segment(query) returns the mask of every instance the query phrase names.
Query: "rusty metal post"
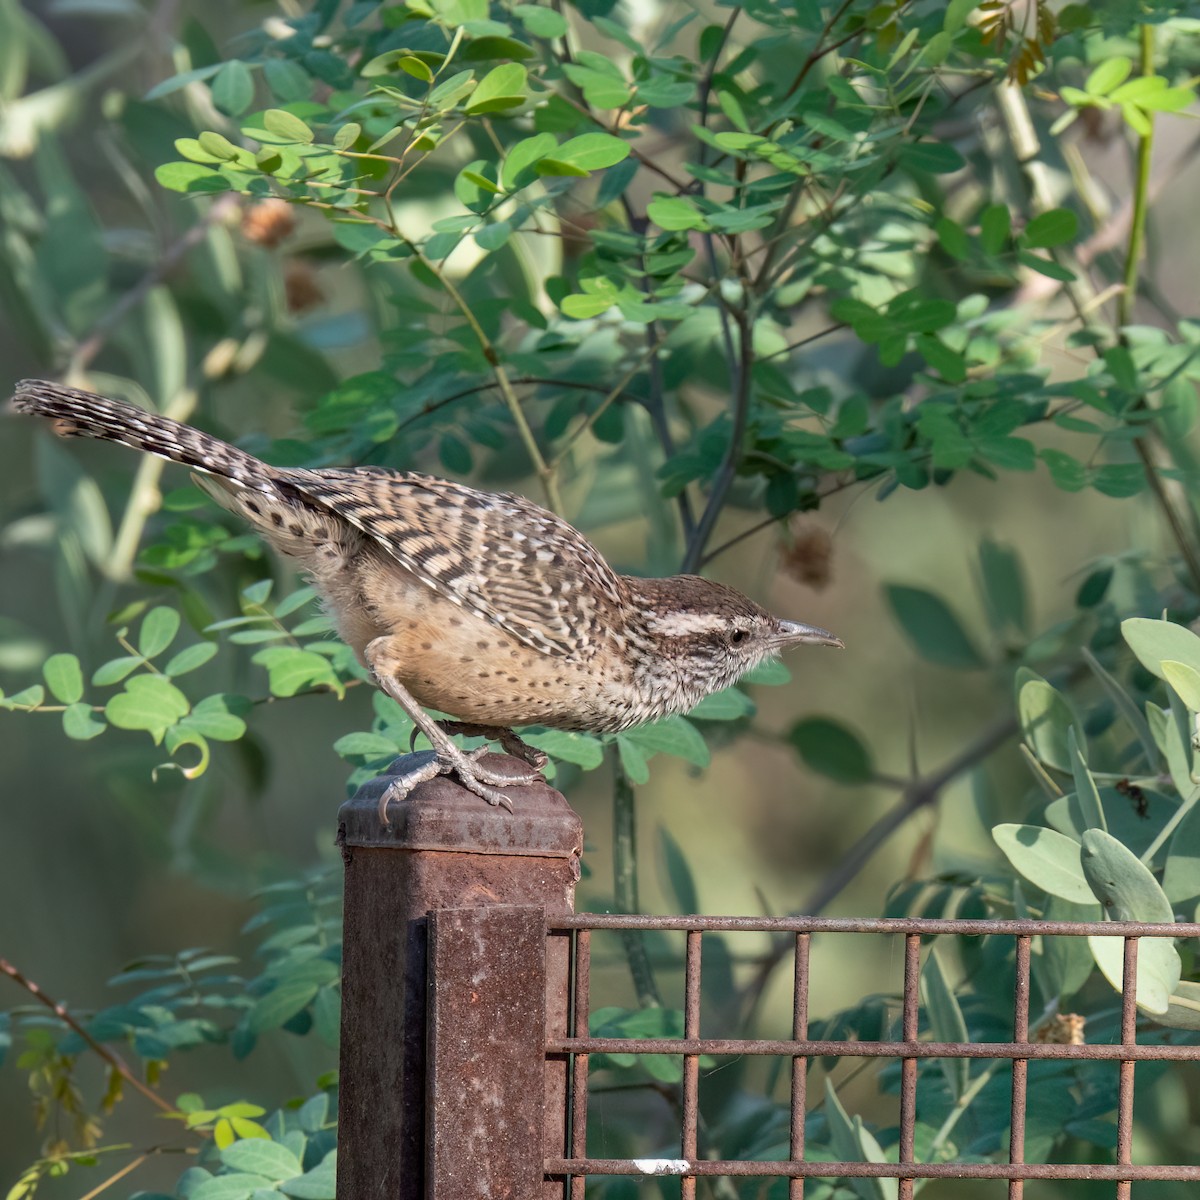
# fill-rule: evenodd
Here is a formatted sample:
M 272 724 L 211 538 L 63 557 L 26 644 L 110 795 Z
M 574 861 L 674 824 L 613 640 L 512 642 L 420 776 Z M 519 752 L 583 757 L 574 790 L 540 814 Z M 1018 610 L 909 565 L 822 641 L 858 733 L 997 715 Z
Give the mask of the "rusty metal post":
M 428 991 L 444 985 L 429 975 L 429 913 L 443 910 L 540 908 L 550 920 L 572 914 L 582 846 L 582 824 L 560 793 L 542 782 L 511 790 L 513 813 L 492 806 L 444 776 L 422 785 L 389 810 L 391 825 L 381 826 L 377 799 L 389 782 L 386 775 L 365 785 L 339 812 L 339 841 L 346 862 L 337 1193 L 340 1200 L 424 1200 L 435 1195 L 426 1172 Z M 564 1054 L 544 1062 L 544 1133 L 527 1147 L 540 1181 L 542 1160 L 565 1155 L 567 1059 Z M 545 1025 L 537 1050 L 543 1060 L 545 1037 L 560 1038 L 568 1033 L 569 933 L 545 939 Z M 562 1196 L 562 1182 L 547 1182 L 540 1191 L 507 1191 L 492 1177 L 493 1192 L 459 1187 L 460 1200 L 498 1196 Z M 529 1064 L 513 1064 L 497 1053 L 492 1070 L 498 1074 L 510 1066 L 527 1089 Z M 483 761 L 495 770 L 517 769 L 513 759 L 491 754 Z M 489 968 L 493 979 L 506 969 L 502 955 Z M 448 916 L 439 927 L 452 930 L 457 923 Z M 482 1186 L 488 1175 L 482 1168 L 475 1173 Z M 500 1082 L 497 1098 L 512 1091 Z

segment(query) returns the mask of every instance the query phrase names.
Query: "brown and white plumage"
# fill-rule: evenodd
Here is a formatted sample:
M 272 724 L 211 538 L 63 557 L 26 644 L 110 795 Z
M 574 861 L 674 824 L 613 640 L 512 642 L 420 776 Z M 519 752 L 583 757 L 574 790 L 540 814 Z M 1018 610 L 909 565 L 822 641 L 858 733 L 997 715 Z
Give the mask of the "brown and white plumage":
M 204 471 L 197 480 L 220 505 L 244 517 L 275 548 L 308 574 L 345 640 L 436 746 L 439 764 L 493 803 L 504 800 L 494 777 L 464 755 L 421 710 L 422 703 L 476 726 L 498 731 L 528 723 L 605 733 L 685 710 L 785 647 L 804 642 L 841 643 L 823 630 L 778 619 L 733 589 L 691 575 L 651 581 L 616 574 L 586 538 L 556 515 L 516 494 L 487 493 L 437 478 L 373 467 L 311 470 L 273 467 L 207 433 L 124 403 L 43 381 L 24 381 L 12 400 L 17 411 L 51 419 L 58 434 L 112 440 Z

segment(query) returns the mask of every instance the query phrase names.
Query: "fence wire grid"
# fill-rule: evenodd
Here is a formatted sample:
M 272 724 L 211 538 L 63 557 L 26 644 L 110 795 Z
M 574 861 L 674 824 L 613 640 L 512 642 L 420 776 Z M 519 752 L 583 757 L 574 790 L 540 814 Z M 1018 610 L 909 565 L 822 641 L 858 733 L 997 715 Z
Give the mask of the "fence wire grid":
M 899 1200 L 908 1200 L 918 1179 L 1007 1180 L 1009 1199 L 1022 1197 L 1026 1180 L 1112 1180 L 1117 1200 L 1130 1198 L 1134 1181 L 1200 1181 L 1200 1164 L 1133 1163 L 1135 1074 L 1139 1061 L 1198 1061 L 1200 1045 L 1189 1044 L 1186 1032 L 1171 1031 L 1172 1040 L 1139 1043 L 1136 998 L 1138 951 L 1143 938 L 1200 938 L 1200 924 L 1089 923 L 1018 920 L 661 917 L 581 914 L 549 921 L 548 933 L 572 939 L 573 995 L 568 1037 L 548 1037 L 547 1056 L 570 1061 L 568 1097 L 568 1157 L 545 1160 L 546 1177 L 568 1180 L 571 1199 L 582 1200 L 589 1176 L 678 1177 L 683 1200 L 694 1198 L 701 1177 L 787 1179 L 789 1200 L 805 1197 L 806 1179 L 896 1179 Z M 601 931 L 679 931 L 685 935 L 683 1031 L 680 1037 L 622 1038 L 590 1036 L 592 933 Z M 922 939 L 938 935 L 1011 938 L 1015 942 L 1015 975 L 1011 1042 L 922 1041 L 919 1032 Z M 894 935 L 904 939 L 901 1035 L 897 1041 L 814 1040 L 808 1036 L 813 935 L 864 935 Z M 795 963 L 791 1039 L 739 1039 L 701 1036 L 702 943 L 705 933 L 764 933 L 794 937 Z M 1034 938 L 1093 936 L 1123 938 L 1123 984 L 1120 999 L 1119 1041 L 1097 1044 L 1030 1040 L 1031 946 Z M 671 1055 L 682 1057 L 679 1157 L 621 1159 L 588 1157 L 589 1063 L 596 1054 Z M 919 1161 L 916 1151 L 919 1062 L 924 1059 L 986 1059 L 1012 1062 L 1008 1162 Z M 817 1058 L 894 1060 L 900 1063 L 898 1162 L 806 1160 L 809 1062 Z M 791 1060 L 789 1150 L 786 1159 L 712 1160 L 698 1154 L 701 1056 L 776 1056 Z M 1029 1061 L 1052 1060 L 1118 1063 L 1115 1162 L 1026 1162 Z

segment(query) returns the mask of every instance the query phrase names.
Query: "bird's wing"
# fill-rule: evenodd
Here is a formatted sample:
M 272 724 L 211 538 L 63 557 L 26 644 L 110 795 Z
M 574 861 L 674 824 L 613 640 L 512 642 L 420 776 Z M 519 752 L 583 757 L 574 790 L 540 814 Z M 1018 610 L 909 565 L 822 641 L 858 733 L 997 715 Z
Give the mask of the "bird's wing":
M 595 650 L 600 606 L 622 602 L 621 580 L 583 536 L 554 514 L 524 498 L 506 493 L 486 493 L 442 479 L 375 468 L 279 472 L 280 476 L 310 500 L 336 513 L 367 535 L 405 569 L 441 595 L 499 627 L 528 646 L 553 655 L 587 657 Z

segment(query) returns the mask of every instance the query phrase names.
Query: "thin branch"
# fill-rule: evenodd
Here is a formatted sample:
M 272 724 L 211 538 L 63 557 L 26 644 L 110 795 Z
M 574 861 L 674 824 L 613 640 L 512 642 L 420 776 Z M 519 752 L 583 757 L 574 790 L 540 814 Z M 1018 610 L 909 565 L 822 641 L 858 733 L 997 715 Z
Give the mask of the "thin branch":
M 618 758 L 614 746 L 613 815 L 614 900 L 618 911 L 634 915 L 640 911 L 638 888 L 636 842 L 636 794 Z M 622 938 L 639 1006 L 643 1008 L 662 1008 L 662 1000 L 641 930 L 624 930 Z
M 753 332 L 754 320 L 751 312 L 744 308 L 734 311 L 740 338 L 737 374 L 734 384 L 735 397 L 733 413 L 733 425 L 726 454 L 714 478 L 705 508 L 688 543 L 681 568 L 684 573 L 694 572 L 698 567 L 708 542 L 735 478 L 748 422 L 752 392 Z
M 26 976 L 6 959 L 0 956 L 0 972 L 8 976 L 41 1004 L 49 1009 L 132 1087 L 164 1112 L 174 1115 L 178 1110 L 163 1097 L 148 1086 L 129 1068 L 118 1054 L 96 1040 L 64 1006 L 47 995 L 40 986 Z
M 1019 725 L 1015 715 L 1008 714 L 984 729 L 974 740 L 936 772 L 909 782 L 896 805 L 863 834 L 840 859 L 837 867 L 819 886 L 795 915 L 819 915 L 857 875 L 878 849 L 914 814 L 936 803 L 944 789 L 961 775 L 975 768 L 1018 731 Z M 775 940 L 754 975 L 742 990 L 739 1006 L 746 1020 L 755 1011 L 774 971 L 794 948 L 794 937 L 788 935 Z
M 1017 732 L 1019 725 L 1015 715 L 1007 715 L 992 724 L 938 771 L 908 784 L 896 805 L 859 838 L 841 858 L 837 867 L 814 891 L 801 911 L 816 916 L 844 890 L 880 846 L 915 813 L 935 803 L 946 786 L 977 765 Z
M 1118 325 L 1124 327 L 1130 323 L 1137 295 L 1139 269 L 1144 245 L 1149 204 L 1150 171 L 1154 137 L 1154 114 L 1146 117 L 1147 130 L 1138 137 L 1136 174 L 1132 200 L 1132 211 L 1123 277 L 1124 290 L 1118 301 Z M 1154 48 L 1153 27 L 1144 23 L 1140 29 L 1140 70 L 1144 77 L 1154 75 Z
M 166 280 L 180 264 L 187 254 L 204 240 L 212 226 L 221 222 L 238 207 L 241 198 L 235 194 L 228 194 L 214 201 L 189 229 L 163 251 L 155 263 L 134 286 L 120 296 L 74 348 L 64 373 L 68 383 L 86 369 L 127 315 L 139 306 L 153 289 Z
M 852 5 L 855 0 L 844 0 L 829 18 L 823 28 L 813 49 L 802 64 L 798 73 L 784 95 L 785 99 L 790 97 L 800 88 L 812 67 L 823 58 L 863 33 L 863 29 L 857 29 L 829 46 L 824 45 L 825 40 Z
M 404 241 L 421 264 L 432 274 L 463 316 L 475 337 L 486 360 L 491 368 L 497 384 L 516 427 L 521 440 L 542 484 L 548 505 L 554 512 L 562 514 L 563 506 L 553 468 L 547 464 L 522 408 L 497 349 L 456 286 L 446 273 L 426 256 L 419 246 L 401 233 L 398 224 L 393 223 L 392 232 Z
M 457 401 L 500 386 L 494 378 L 485 382 L 462 389 L 452 394 L 427 403 L 418 411 L 399 423 L 396 428 L 397 434 L 423 418 Z M 519 376 L 510 381 L 516 386 L 543 386 L 556 387 L 568 390 L 580 390 L 600 393 L 606 396 L 612 395 L 612 389 L 600 384 L 592 383 L 586 381 L 534 376 Z M 631 399 L 649 409 L 649 403 L 645 398 L 633 393 L 626 393 L 622 385 L 617 395 L 626 394 Z

